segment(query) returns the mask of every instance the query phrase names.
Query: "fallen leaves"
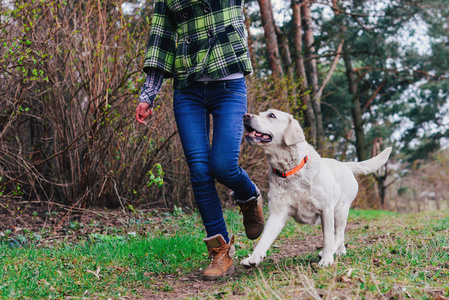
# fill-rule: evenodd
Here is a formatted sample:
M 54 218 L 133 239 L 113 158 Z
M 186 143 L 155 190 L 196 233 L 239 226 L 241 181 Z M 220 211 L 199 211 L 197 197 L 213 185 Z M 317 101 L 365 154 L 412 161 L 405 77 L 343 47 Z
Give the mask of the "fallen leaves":
M 126 272 L 127 270 L 128 269 L 118 266 L 114 266 L 114 268 L 117 272 L 118 274 L 122 274 Z
M 343 283 L 347 283 L 351 282 L 351 279 L 346 275 L 341 275 L 339 279 L 339 281 Z
M 87 273 L 91 273 L 92 274 L 96 277 L 97 277 L 98 280 L 100 280 L 100 276 L 99 275 L 100 271 L 100 267 L 98 267 L 96 271 L 88 270 L 86 270 Z
M 346 273 L 347 274 L 344 274 L 339 277 L 339 281 L 343 283 L 350 283 L 352 281 L 351 278 L 350 278 L 353 272 L 353 268 L 349 268 Z
M 346 272 L 346 273 L 342 275 L 338 278 L 338 282 L 339 281 L 343 283 L 349 283 L 353 280 L 349 277 L 351 277 L 352 273 L 354 270 L 353 268 L 349 268 Z
M 56 290 L 47 280 L 43 279 L 42 279 L 37 282 L 42 283 L 49 287 L 50 290 L 52 291 L 56 291 Z
M 234 290 L 233 292 L 233 296 L 234 295 L 242 296 L 245 295 L 245 292 L 238 290 Z
M 356 246 L 351 244 L 347 244 L 346 247 L 347 248 L 349 249 L 353 249 L 358 248 Z

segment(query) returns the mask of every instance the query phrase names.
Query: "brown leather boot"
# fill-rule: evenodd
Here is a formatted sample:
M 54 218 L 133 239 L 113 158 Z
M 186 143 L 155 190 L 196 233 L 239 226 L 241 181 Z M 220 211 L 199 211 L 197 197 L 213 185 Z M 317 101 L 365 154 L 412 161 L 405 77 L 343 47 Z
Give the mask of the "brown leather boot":
M 231 235 L 229 243 L 227 245 L 221 233 L 204 239 L 208 249 L 209 257 L 211 260 L 208 268 L 204 272 L 202 277 L 206 280 L 214 280 L 219 278 L 223 278 L 234 273 L 234 268 L 232 258 L 235 253 L 234 239 L 234 235 Z
M 243 223 L 245 228 L 246 236 L 250 239 L 256 239 L 262 234 L 264 227 L 264 219 L 262 207 L 262 197 L 259 190 L 257 188 L 257 193 L 258 195 L 251 198 L 245 201 L 240 200 L 236 199 L 236 202 L 239 206 L 241 210 L 243 217 Z

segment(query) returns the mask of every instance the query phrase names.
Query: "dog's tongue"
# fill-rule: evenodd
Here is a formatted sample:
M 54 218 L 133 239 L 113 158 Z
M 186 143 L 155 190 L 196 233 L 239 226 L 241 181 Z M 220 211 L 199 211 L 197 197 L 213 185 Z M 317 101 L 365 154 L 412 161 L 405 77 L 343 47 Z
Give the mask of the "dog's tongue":
M 247 136 L 262 136 L 262 134 L 255 132 L 257 131 L 253 131 L 249 133 L 246 133 Z
M 265 139 L 268 139 L 269 137 L 268 135 L 256 132 L 257 131 L 253 131 L 249 133 L 246 133 L 246 136 L 259 137 L 261 137 Z

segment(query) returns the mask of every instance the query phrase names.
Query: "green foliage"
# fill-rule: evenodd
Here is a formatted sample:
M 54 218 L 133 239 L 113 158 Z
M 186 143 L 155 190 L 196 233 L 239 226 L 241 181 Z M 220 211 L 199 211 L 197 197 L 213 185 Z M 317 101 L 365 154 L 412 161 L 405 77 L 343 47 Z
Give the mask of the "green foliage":
M 163 182 L 163 177 L 165 173 L 163 172 L 161 164 L 160 165 L 159 163 L 154 166 L 156 169 L 156 175 L 153 174 L 153 171 L 150 170 L 147 174 L 149 177 L 149 181 L 147 182 L 147 186 L 149 187 L 153 185 L 153 184 L 159 187 L 160 187 L 163 185 L 164 181 Z
M 314 21 L 320 26 L 320 32 L 316 37 L 316 47 L 325 53 L 334 51 L 341 40 L 345 40 L 344 55 L 352 60 L 357 77 L 357 90 L 363 112 L 364 129 L 366 137 L 366 147 L 369 152 L 373 141 L 380 138 L 385 144 L 396 143 L 410 163 L 420 157 L 425 158 L 440 147 L 440 140 L 448 135 L 444 119 L 449 89 L 447 77 L 447 66 L 449 54 L 446 43 L 447 37 L 446 22 L 447 8 L 438 1 L 418 2 L 414 4 L 404 1 L 386 3 L 375 8 L 377 4 L 372 1 L 338 2 L 342 11 L 349 11 L 358 16 L 341 13 L 330 15 L 316 5 L 315 12 L 317 16 Z M 322 105 L 324 126 L 332 141 L 346 154 L 346 146 L 348 142 L 355 143 L 350 133 L 352 129 L 352 95 L 349 93 L 345 67 L 341 61 L 322 95 Z M 324 57 L 321 66 L 323 78 L 327 74 L 329 62 Z M 413 43 L 414 37 L 429 38 L 428 49 L 421 42 Z M 425 32 L 415 33 L 417 27 L 429 29 Z M 394 132 L 396 136 L 401 135 L 399 139 L 392 138 Z

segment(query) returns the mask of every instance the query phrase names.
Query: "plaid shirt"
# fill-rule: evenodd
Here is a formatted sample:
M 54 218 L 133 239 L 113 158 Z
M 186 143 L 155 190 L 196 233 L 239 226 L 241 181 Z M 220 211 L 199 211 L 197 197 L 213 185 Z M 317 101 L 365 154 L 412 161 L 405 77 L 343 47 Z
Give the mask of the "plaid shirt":
M 174 89 L 180 89 L 184 88 L 205 74 L 214 79 L 222 78 L 238 72 L 249 74 L 252 70 L 247 48 L 247 42 L 244 30 L 242 0 L 156 0 L 147 50 L 144 65 L 144 70 L 147 74 L 152 68 L 160 69 L 165 77 L 174 77 Z

